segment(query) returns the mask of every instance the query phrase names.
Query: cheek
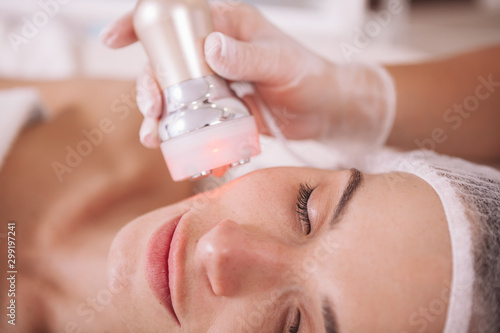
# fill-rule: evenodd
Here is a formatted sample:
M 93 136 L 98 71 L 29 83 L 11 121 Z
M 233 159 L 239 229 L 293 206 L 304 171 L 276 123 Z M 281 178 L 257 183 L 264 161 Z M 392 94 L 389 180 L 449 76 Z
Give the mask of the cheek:
M 128 324 L 134 323 L 136 314 L 130 310 L 131 304 L 140 304 L 140 289 L 147 287 L 142 281 L 140 270 L 143 265 L 142 254 L 145 252 L 141 245 L 147 237 L 146 231 L 138 226 L 141 218 L 131 223 L 121 230 L 114 240 L 111 247 L 108 258 L 107 275 L 107 283 L 113 293 L 112 304 L 120 315 L 127 319 Z
M 114 239 L 112 243 L 108 257 L 108 280 L 113 283 L 124 284 L 130 286 L 135 278 L 134 277 L 142 260 L 141 259 L 141 254 L 144 253 L 144 247 L 143 245 L 151 232 L 146 228 L 142 227 L 143 218 L 141 217 L 121 229 Z
M 384 326 L 388 329 L 395 324 L 395 318 L 406 318 L 406 310 L 402 311 L 410 299 L 401 298 L 399 294 L 402 286 L 406 293 L 405 286 L 400 282 L 407 280 L 401 276 L 401 268 L 407 264 L 403 258 L 395 256 L 394 244 L 389 244 L 382 233 L 376 230 L 364 229 L 359 226 L 350 230 L 346 230 L 341 227 L 333 231 L 334 235 L 335 250 L 328 265 L 331 284 L 329 287 L 335 301 L 341 327 L 346 327 L 347 331 L 372 332 L 377 332 Z
M 221 218 L 231 218 L 239 224 L 244 224 L 252 228 L 261 229 L 279 234 L 278 231 L 282 230 L 283 225 L 288 225 L 294 218 L 297 182 L 292 175 L 280 174 L 276 172 L 258 172 L 233 183 L 229 184 L 227 190 L 217 200 L 216 204 L 219 208 L 216 213 Z

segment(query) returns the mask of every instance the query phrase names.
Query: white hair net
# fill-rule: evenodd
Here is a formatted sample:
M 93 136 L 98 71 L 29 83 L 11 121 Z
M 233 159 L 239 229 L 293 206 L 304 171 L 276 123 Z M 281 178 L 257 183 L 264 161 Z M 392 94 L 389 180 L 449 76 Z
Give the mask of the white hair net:
M 370 155 L 348 163 L 370 173 L 405 172 L 418 176 L 432 186 L 440 198 L 447 218 L 452 247 L 452 283 L 446 323 L 444 333 L 477 332 L 500 332 L 500 172 L 492 168 L 481 166 L 456 158 L 444 156 L 428 151 L 416 151 L 408 153 L 401 153 L 387 150 Z

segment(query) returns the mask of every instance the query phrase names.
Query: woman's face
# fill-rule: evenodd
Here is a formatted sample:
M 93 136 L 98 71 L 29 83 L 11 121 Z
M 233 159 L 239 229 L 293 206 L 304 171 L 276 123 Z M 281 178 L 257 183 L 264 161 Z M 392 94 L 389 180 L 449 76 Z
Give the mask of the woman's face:
M 108 282 L 116 288 L 113 303 L 133 332 L 337 332 L 381 332 L 442 331 L 446 316 L 449 286 L 451 279 L 451 248 L 445 216 L 438 196 L 428 184 L 413 175 L 398 173 L 375 175 L 361 174 L 356 170 L 336 172 L 298 168 L 281 168 L 257 171 L 220 188 L 140 217 L 125 227 L 114 240 L 109 258 Z

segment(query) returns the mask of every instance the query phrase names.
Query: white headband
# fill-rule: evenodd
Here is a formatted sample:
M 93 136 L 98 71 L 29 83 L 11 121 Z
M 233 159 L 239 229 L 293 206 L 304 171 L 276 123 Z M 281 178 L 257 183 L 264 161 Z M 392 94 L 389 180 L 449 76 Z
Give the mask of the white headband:
M 448 224 L 452 250 L 452 281 L 446 323 L 444 333 L 468 333 L 471 318 L 475 276 L 471 225 L 468 217 L 466 205 L 460 196 L 455 185 L 453 185 L 451 180 L 467 175 L 467 178 L 479 177 L 474 173 L 480 169 L 486 169 L 459 159 L 443 156 L 427 151 L 416 151 L 408 153 L 401 153 L 388 150 L 363 159 L 363 164 L 368 168 L 370 172 L 379 173 L 396 171 L 414 174 L 427 182 L 437 193 L 442 203 L 446 216 Z

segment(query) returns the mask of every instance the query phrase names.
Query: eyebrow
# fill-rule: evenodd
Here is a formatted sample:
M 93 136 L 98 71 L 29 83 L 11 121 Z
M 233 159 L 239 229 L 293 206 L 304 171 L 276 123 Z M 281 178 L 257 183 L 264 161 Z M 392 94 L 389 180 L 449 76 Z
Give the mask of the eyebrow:
M 323 301 L 322 309 L 325 332 L 328 333 L 337 333 L 339 332 L 337 320 L 331 304 L 326 297 L 325 297 Z
M 352 168 L 350 170 L 351 174 L 348 182 L 343 192 L 335 210 L 334 215 L 330 223 L 330 228 L 332 228 L 339 223 L 342 217 L 345 212 L 347 206 L 353 197 L 362 182 L 363 178 L 362 174 L 358 169 Z

